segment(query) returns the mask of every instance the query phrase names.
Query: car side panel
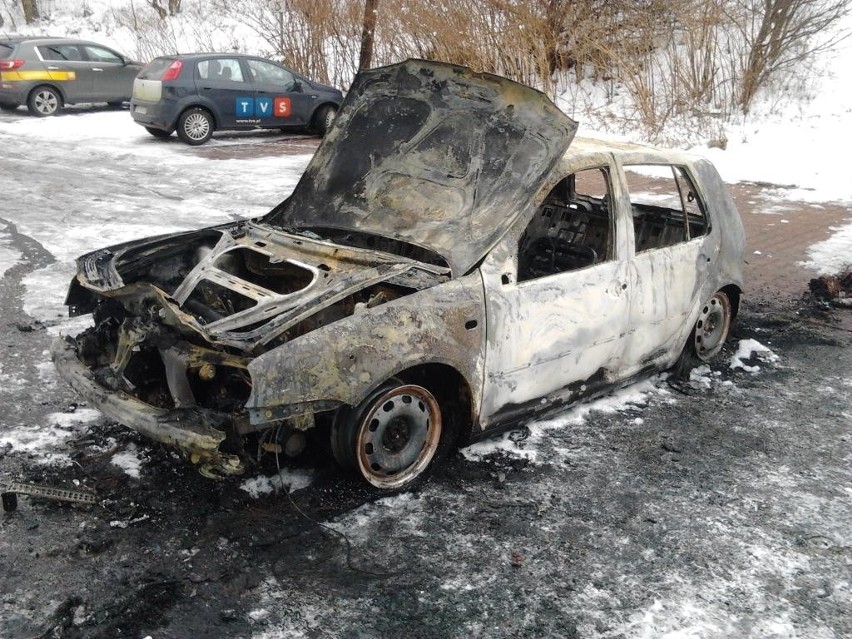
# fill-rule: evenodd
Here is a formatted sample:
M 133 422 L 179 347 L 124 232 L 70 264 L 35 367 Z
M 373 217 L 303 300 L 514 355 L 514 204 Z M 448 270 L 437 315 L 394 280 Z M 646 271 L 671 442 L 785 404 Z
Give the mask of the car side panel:
M 485 333 L 483 285 L 477 272 L 463 278 L 454 280 L 362 312 L 311 332 L 258 357 L 248 365 L 252 380 L 252 392 L 247 404 L 253 424 L 273 419 L 277 408 L 295 404 L 325 403 L 356 405 L 383 382 L 404 370 L 423 364 L 446 364 L 457 370 L 468 382 L 476 414 L 481 395 Z

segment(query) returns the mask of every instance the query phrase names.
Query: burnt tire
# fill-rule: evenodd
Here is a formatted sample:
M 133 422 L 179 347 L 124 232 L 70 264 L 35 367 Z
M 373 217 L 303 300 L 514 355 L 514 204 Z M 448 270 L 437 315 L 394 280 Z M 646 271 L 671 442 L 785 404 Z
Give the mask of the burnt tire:
M 204 109 L 195 107 L 197 108 L 191 108 L 183 112 L 178 119 L 177 134 L 180 139 L 187 144 L 195 146 L 204 144 L 211 138 L 215 128 L 214 119 L 210 113 Z
M 334 106 L 329 105 L 325 105 L 317 111 L 314 117 L 314 129 L 320 137 L 324 137 L 336 118 L 337 110 Z
M 151 127 L 145 127 L 145 130 L 151 135 L 157 138 L 161 138 L 162 139 L 170 137 L 171 132 Z
M 27 107 L 30 114 L 36 117 L 46 117 L 56 115 L 62 106 L 62 97 L 58 90 L 48 86 L 44 85 L 35 88 L 30 93 L 27 99 Z
M 393 380 L 377 389 L 353 410 L 340 414 L 332 427 L 331 440 L 334 457 L 342 467 L 355 470 L 373 488 L 385 492 L 391 492 L 409 488 L 425 478 L 445 440 L 442 408 L 437 398 L 425 387 Z
M 731 300 L 726 292 L 719 290 L 700 308 L 698 317 L 685 346 L 673 369 L 676 375 L 684 376 L 697 365 L 710 362 L 716 358 L 722 350 L 729 336 L 733 316 Z

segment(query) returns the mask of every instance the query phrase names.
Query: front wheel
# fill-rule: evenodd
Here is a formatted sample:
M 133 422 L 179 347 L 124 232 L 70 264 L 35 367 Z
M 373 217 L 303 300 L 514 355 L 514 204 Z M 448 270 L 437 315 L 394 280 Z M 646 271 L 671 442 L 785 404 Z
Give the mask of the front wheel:
M 318 110 L 314 119 L 314 127 L 317 133 L 323 138 L 332 125 L 336 116 L 337 110 L 336 108 L 330 105 L 325 105 Z
M 47 86 L 40 86 L 33 90 L 29 95 L 27 101 L 27 106 L 31 115 L 38 117 L 45 117 L 55 115 L 59 110 L 62 104 L 62 99 L 57 90 Z
M 178 122 L 177 131 L 178 137 L 184 142 L 191 145 L 201 145 L 207 142 L 212 136 L 214 129 L 214 122 L 210 113 L 203 109 L 199 108 L 191 108 L 181 114 Z
M 439 402 L 429 390 L 419 385 L 392 382 L 380 388 L 334 426 L 332 433 L 332 448 L 336 459 L 343 466 L 357 469 L 363 479 L 378 489 L 392 491 L 407 487 L 423 476 L 436 456 L 443 432 L 442 412 Z

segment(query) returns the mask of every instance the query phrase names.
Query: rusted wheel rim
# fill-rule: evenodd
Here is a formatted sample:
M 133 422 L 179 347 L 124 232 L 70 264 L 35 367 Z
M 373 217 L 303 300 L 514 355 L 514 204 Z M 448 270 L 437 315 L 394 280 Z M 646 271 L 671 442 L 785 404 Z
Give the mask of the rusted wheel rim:
M 720 290 L 703 306 L 699 314 L 695 327 L 694 343 L 696 356 L 703 361 L 709 361 L 720 352 L 727 338 L 731 320 L 731 308 L 728 296 Z
M 417 385 L 403 385 L 388 390 L 375 399 L 359 423 L 356 441 L 356 457 L 359 470 L 366 480 L 374 486 L 385 489 L 397 488 L 415 479 L 427 468 L 434 456 L 440 440 L 442 424 L 440 407 L 435 397 L 426 389 Z

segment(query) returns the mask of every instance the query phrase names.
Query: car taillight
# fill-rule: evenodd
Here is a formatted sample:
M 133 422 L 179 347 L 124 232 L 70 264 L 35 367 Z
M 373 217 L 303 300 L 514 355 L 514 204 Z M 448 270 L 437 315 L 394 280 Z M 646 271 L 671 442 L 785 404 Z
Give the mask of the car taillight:
M 24 60 L 20 59 L 12 59 L 10 60 L 0 60 L 0 70 L 12 70 L 16 69 L 20 67 L 24 64 Z
M 167 69 L 162 77 L 162 81 L 174 80 L 178 78 L 180 74 L 183 64 L 181 60 L 175 60 Z

